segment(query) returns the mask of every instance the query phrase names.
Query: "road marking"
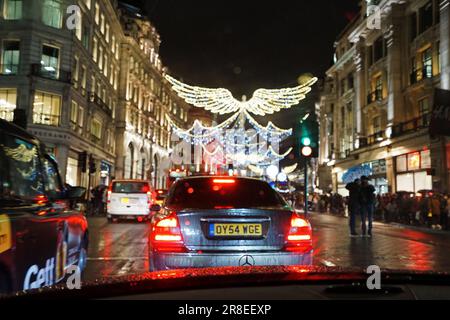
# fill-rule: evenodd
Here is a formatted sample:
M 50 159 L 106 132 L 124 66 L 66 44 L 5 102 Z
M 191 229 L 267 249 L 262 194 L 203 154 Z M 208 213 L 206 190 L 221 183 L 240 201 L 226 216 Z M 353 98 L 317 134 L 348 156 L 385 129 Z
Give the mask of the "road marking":
M 119 275 L 122 275 L 130 273 L 134 262 L 133 260 L 128 260 L 125 264 L 118 272 Z
M 94 261 L 113 261 L 130 260 L 148 260 L 148 257 L 88 257 L 87 260 Z
M 324 260 L 322 260 L 322 264 L 323 264 L 328 267 L 336 267 L 336 265 L 330 261 Z

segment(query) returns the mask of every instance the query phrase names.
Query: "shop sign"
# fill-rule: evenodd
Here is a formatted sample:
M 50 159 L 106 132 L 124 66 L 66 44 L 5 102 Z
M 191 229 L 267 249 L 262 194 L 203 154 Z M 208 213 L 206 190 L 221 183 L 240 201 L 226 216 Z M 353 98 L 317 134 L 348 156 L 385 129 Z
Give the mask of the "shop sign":
M 434 95 L 434 101 L 433 110 L 431 114 L 430 120 L 429 131 L 431 135 L 439 135 L 450 136 L 450 91 L 436 88 Z

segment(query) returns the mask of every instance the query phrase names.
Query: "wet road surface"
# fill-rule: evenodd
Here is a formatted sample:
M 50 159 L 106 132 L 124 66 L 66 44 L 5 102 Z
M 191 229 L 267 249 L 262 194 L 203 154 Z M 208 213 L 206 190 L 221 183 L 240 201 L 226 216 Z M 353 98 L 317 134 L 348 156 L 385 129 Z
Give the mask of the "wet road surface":
M 358 267 L 365 268 L 370 265 L 377 265 L 382 268 L 416 270 L 450 271 L 450 232 L 436 232 L 396 226 L 379 223 L 374 223 L 373 238 L 350 238 L 346 218 L 314 213 L 310 216 L 313 227 L 314 247 L 314 264 L 318 265 L 346 267 Z M 88 264 L 85 274 L 85 280 L 94 280 L 100 278 L 147 272 L 148 268 L 147 238 L 149 225 L 144 223 L 132 223 L 128 222 L 111 224 L 103 217 L 89 218 L 90 242 Z

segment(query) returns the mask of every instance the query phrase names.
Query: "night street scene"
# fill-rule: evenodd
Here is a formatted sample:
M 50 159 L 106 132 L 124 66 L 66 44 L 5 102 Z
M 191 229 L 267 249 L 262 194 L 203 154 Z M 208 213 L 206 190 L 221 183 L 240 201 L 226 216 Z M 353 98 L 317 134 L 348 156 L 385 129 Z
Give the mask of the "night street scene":
M 187 301 L 167 309 L 170 314 L 203 318 L 243 316 L 275 317 L 278 301 L 307 300 L 450 300 L 450 0 L 369 0 L 261 1 L 153 0 L 0 0 L 0 302 L 42 299 L 103 299 Z M 206 307 L 211 300 L 224 301 L 219 308 Z

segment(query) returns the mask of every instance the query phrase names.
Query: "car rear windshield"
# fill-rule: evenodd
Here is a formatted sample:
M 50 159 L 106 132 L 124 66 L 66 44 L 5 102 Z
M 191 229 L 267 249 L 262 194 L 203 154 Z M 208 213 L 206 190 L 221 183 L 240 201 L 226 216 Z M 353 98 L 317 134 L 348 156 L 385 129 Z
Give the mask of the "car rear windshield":
M 148 183 L 144 182 L 114 182 L 112 186 L 112 192 L 115 193 L 146 193 L 150 191 L 150 188 Z
M 216 209 L 239 208 L 255 208 L 272 207 L 283 208 L 288 205 L 283 198 L 264 181 L 245 179 L 229 179 L 197 178 L 189 180 L 181 180 L 177 182 L 170 191 L 166 203 L 167 206 L 185 209 Z

